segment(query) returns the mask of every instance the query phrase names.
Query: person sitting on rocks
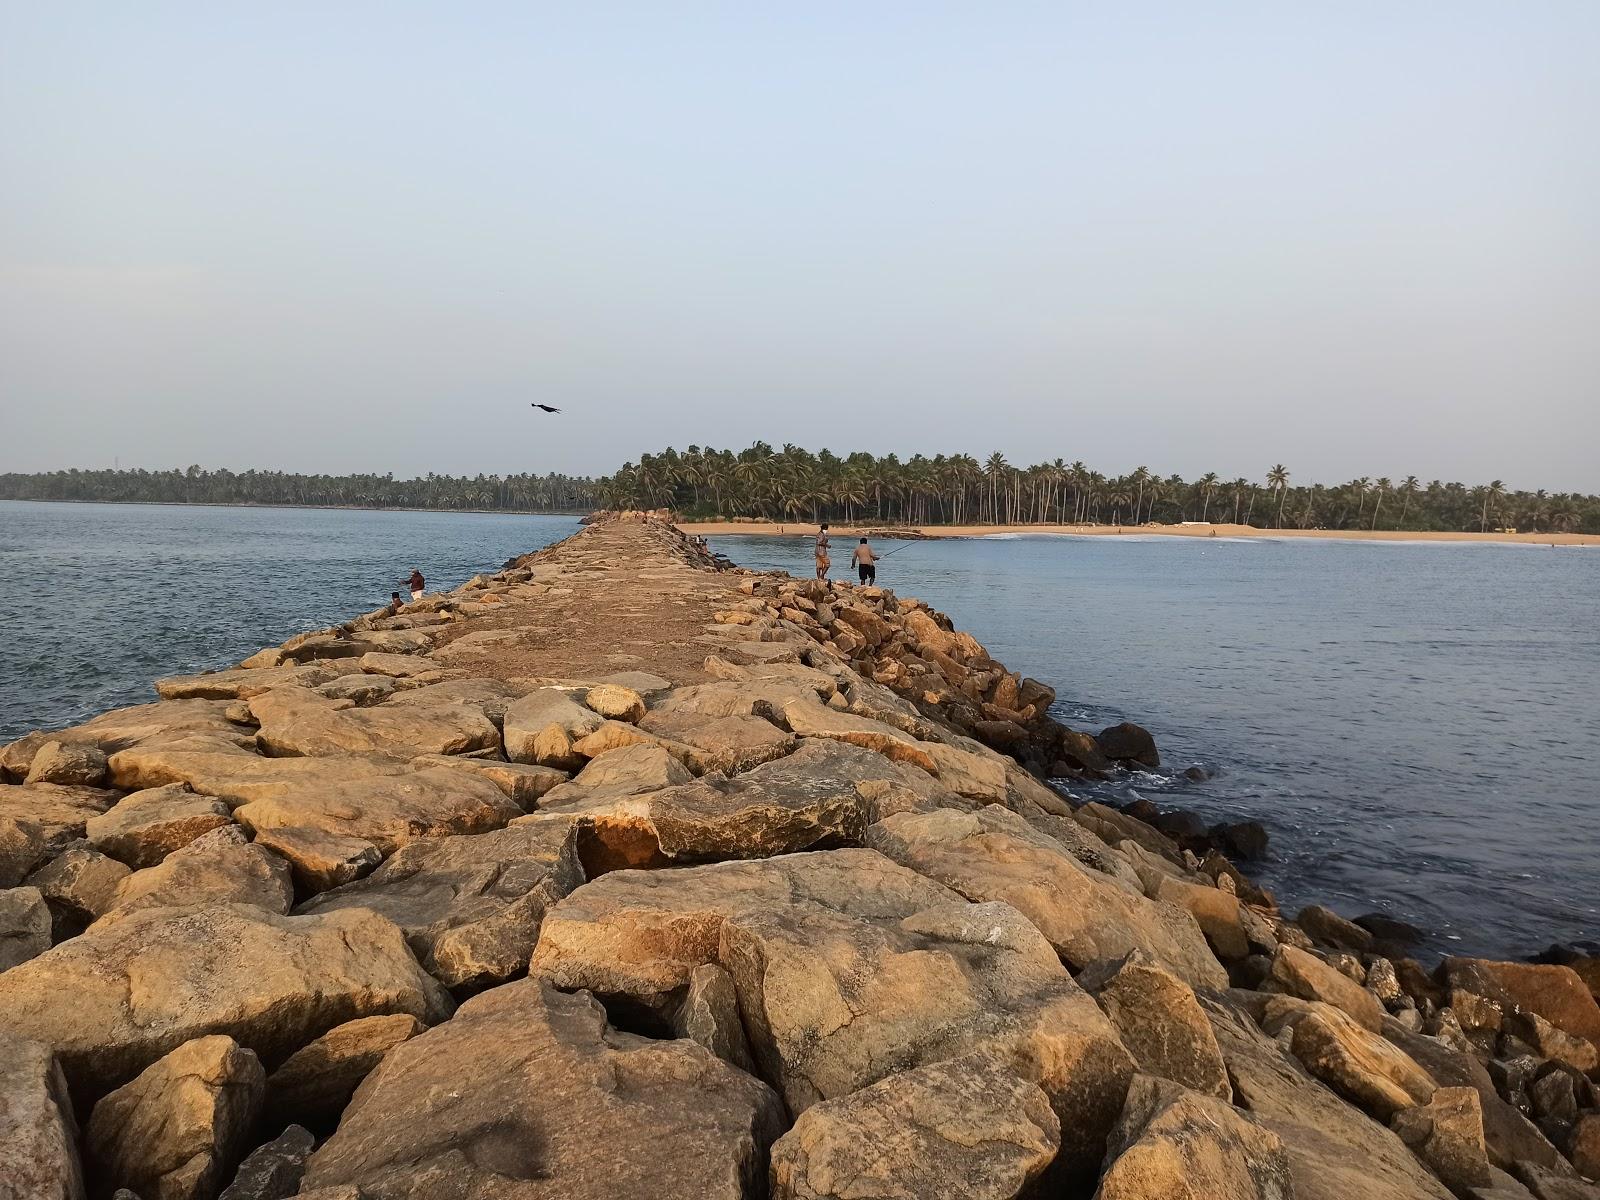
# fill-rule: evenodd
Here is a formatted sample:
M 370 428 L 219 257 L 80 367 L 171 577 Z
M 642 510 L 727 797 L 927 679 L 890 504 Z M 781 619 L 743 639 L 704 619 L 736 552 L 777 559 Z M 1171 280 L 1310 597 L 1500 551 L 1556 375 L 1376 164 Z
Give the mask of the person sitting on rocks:
M 391 616 L 399 614 L 403 607 L 403 603 L 398 592 L 392 592 L 390 601 L 388 607 L 388 611 Z
M 855 549 L 852 556 L 852 563 L 857 567 L 859 582 L 863 585 L 875 584 L 875 554 L 869 545 L 867 537 L 861 537 L 858 545 Z
M 815 542 L 815 553 L 816 575 L 817 580 L 825 582 L 832 563 L 828 553 L 829 546 L 828 523 L 821 523 Z
M 409 578 L 408 583 L 413 601 L 419 601 L 423 596 L 425 584 L 424 576 L 415 567 Z

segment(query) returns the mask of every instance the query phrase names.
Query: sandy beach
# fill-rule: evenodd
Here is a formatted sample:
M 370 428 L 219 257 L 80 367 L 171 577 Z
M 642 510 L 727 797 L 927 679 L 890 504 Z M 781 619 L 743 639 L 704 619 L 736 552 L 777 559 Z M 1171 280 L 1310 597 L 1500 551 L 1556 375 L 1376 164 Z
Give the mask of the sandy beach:
M 1136 535 L 1194 537 L 1311 538 L 1374 541 L 1423 541 L 1539 544 L 1557 546 L 1600 546 L 1600 535 L 1555 533 L 1455 532 L 1381 530 L 1325 530 L 1277 529 L 1227 523 L 1148 524 L 1135 526 L 1034 524 L 889 527 L 867 523 L 849 525 L 833 523 L 829 530 L 839 538 L 867 533 L 886 538 L 897 534 L 933 538 L 980 537 L 1000 535 L 1104 536 Z M 717 521 L 677 523 L 680 530 L 701 535 L 795 535 L 815 533 L 815 523 L 789 522 Z

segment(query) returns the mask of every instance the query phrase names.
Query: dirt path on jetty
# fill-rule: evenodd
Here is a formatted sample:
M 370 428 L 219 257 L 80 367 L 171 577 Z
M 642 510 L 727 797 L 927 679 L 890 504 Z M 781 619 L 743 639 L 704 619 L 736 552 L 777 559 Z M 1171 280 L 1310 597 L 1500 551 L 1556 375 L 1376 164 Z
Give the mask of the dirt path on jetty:
M 1426 1200 L 1591 1198 L 1600 1163 L 1600 1014 L 1592 959 L 1559 966 L 1448 959 L 1431 974 L 1406 957 L 1406 928 L 1307 908 L 1291 921 L 1220 852 L 1250 847 L 1249 830 L 1196 827 L 1158 812 L 1080 804 L 1047 783 L 1158 764 L 1156 745 L 1137 725 L 1076 732 L 1051 718 L 1052 688 L 1008 669 L 926 604 L 879 589 L 725 569 L 664 521 L 621 514 L 442 595 L 291 639 L 228 670 L 157 681 L 159 700 L 0 747 L 0 1193 L 26 1196 L 346 1200 L 814 1200 L 960 1196 L 981 1200 Z

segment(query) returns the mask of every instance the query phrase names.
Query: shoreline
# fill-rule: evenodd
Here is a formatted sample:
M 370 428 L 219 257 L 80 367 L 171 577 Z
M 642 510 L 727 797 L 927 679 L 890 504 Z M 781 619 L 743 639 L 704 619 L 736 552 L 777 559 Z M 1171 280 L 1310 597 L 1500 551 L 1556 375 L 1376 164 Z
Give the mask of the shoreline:
M 193 501 L 127 500 L 98 500 L 63 498 L 8 497 L 0 499 L 0 503 L 24 503 L 123 506 L 147 506 L 189 508 L 220 508 L 306 510 L 439 513 L 453 514 L 490 515 L 553 516 L 581 519 L 591 510 L 551 511 L 547 510 L 424 508 L 408 506 L 341 504 L 313 504 Z
M 1123 525 L 935 525 L 888 527 L 873 523 L 830 523 L 830 532 L 840 537 L 866 534 L 890 540 L 901 534 L 913 539 L 985 538 L 1005 535 L 1066 537 L 1089 536 L 1148 536 L 1205 538 L 1302 539 L 1392 542 L 1420 542 L 1581 546 L 1600 546 L 1600 535 L 1568 533 L 1529 533 L 1375 530 L 1326 530 L 1274 529 L 1225 523 Z M 677 528 L 700 535 L 798 536 L 815 534 L 817 525 L 807 522 L 736 521 L 678 521 Z

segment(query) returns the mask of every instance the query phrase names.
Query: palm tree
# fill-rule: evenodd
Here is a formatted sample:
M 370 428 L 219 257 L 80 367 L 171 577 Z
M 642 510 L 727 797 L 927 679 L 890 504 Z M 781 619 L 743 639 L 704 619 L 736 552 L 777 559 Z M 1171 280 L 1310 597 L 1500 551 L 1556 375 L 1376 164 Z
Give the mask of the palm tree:
M 1284 464 L 1276 464 L 1269 471 L 1267 475 L 1267 484 L 1278 491 L 1279 497 L 1277 527 L 1282 529 L 1282 521 L 1284 502 L 1290 475 Z
M 1391 481 L 1386 477 L 1378 477 L 1373 486 L 1376 496 L 1376 500 L 1371 529 L 1376 530 L 1383 499 L 1392 486 Z
M 1218 474 L 1209 471 L 1206 475 L 1202 476 L 1198 482 L 1203 497 L 1202 522 L 1208 521 L 1209 513 L 1209 505 L 1212 492 L 1219 480 Z
M 1483 499 L 1480 532 L 1487 532 L 1488 511 L 1491 504 L 1496 504 L 1504 494 L 1504 483 L 1497 479 L 1482 489 Z
M 1400 519 L 1400 527 L 1405 528 L 1406 515 L 1412 498 L 1418 492 L 1420 485 L 1418 478 L 1414 475 L 1408 475 L 1401 483 L 1398 489 L 1403 498 L 1402 513 Z
M 999 513 L 1000 482 L 1011 469 L 1009 464 L 1001 453 L 995 451 L 984 463 L 984 474 L 990 484 L 990 507 L 992 523 L 1001 524 Z

